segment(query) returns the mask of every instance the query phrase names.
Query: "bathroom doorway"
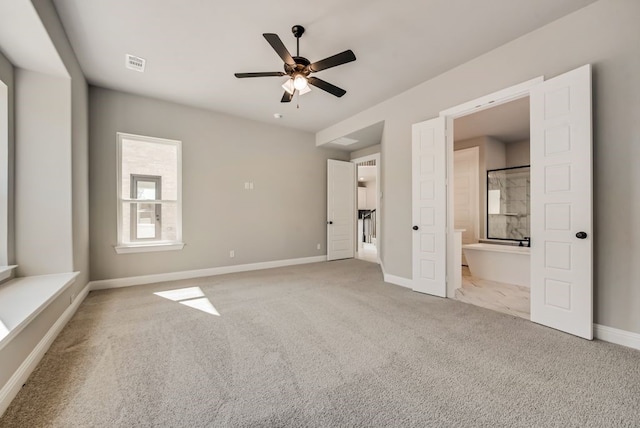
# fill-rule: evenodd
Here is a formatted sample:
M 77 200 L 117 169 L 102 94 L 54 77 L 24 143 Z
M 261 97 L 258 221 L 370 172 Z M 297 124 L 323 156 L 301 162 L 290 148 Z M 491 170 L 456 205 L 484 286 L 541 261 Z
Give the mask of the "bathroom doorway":
M 453 191 L 454 229 L 461 244 L 458 248 L 461 265 L 461 276 L 452 297 L 461 301 L 530 320 L 530 290 L 529 285 L 530 259 L 529 255 L 530 219 L 530 121 L 529 96 L 524 97 L 477 112 L 455 118 L 453 122 L 454 143 L 453 178 Z
M 356 231 L 356 258 L 366 261 L 375 263 L 379 263 L 379 236 L 380 214 L 379 204 L 380 186 L 380 153 L 351 160 L 356 164 L 356 175 L 357 187 L 356 202 L 357 206 Z

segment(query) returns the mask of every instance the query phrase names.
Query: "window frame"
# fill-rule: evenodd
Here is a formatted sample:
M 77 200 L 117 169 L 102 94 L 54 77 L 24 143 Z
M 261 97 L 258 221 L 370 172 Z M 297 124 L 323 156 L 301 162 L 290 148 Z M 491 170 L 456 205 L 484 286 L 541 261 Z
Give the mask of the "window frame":
M 116 161 L 117 172 L 116 176 L 117 184 L 117 245 L 114 246 L 115 251 L 119 254 L 160 251 L 177 250 L 181 250 L 185 245 L 182 239 L 182 142 L 178 140 L 174 140 L 119 132 L 117 132 L 117 152 Z M 164 202 L 175 202 L 177 211 L 176 240 L 148 239 L 136 240 L 132 238 L 129 243 L 124 241 L 123 212 L 123 204 L 133 199 L 123 197 L 122 192 L 122 148 L 124 140 L 132 140 L 150 143 L 172 145 L 176 147 L 177 153 L 177 197 L 175 201 L 157 199 L 152 202 L 160 205 Z M 131 174 L 138 176 L 142 176 L 145 174 Z

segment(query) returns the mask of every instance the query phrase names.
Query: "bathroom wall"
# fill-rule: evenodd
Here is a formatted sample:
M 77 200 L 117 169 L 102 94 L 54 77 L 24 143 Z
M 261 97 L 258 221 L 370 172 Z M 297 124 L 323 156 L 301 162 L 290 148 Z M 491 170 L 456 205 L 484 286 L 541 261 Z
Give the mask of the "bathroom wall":
M 530 165 L 530 140 L 524 140 L 526 141 L 514 142 L 505 144 L 506 167 L 512 167 L 519 166 Z
M 505 144 L 497 139 L 485 136 L 464 140 L 454 142 L 454 150 L 460 150 L 475 147 L 479 147 L 479 160 L 478 195 L 480 219 L 479 232 L 480 239 L 486 237 L 486 226 L 487 222 L 486 209 L 487 181 L 486 182 L 487 170 L 504 168 L 506 164 L 506 159 Z

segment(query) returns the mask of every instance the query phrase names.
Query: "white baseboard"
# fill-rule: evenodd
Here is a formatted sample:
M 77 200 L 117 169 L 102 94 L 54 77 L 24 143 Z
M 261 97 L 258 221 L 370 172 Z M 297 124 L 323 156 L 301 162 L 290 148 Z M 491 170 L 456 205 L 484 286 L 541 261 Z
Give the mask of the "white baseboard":
M 383 275 L 383 280 L 385 282 L 411 289 L 413 289 L 413 281 L 410 279 L 398 276 L 392 275 L 387 273 L 382 262 L 380 260 L 380 264 Z
M 266 269 L 327 261 L 327 257 L 325 255 L 302 258 L 289 259 L 238 265 L 183 271 L 113 279 L 99 280 L 89 282 L 90 290 L 97 290 L 126 287 L 151 283 L 171 281 L 204 277 L 233 273 Z
M 597 324 L 594 324 L 594 335 L 597 339 L 608 342 L 640 350 L 640 334 L 605 326 Z
M 18 393 L 49 348 L 55 339 L 75 313 L 78 308 L 89 292 L 89 283 L 79 293 L 74 300 L 53 325 L 15 372 L 0 391 L 0 416 L 3 414 Z
M 411 289 L 413 289 L 413 283 L 411 279 L 406 278 L 398 276 L 388 274 L 384 274 L 384 281 L 390 283 Z

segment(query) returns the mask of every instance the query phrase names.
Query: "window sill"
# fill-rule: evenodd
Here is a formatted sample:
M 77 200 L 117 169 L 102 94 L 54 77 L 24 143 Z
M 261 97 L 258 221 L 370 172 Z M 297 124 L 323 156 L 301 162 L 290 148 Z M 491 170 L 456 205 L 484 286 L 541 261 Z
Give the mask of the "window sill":
M 79 272 L 56 274 L 16 278 L 2 285 L 0 289 L 0 350 L 15 337 L 70 286 L 75 282 Z
M 150 252 L 167 251 L 182 250 L 185 244 L 181 242 L 162 242 L 160 243 L 132 244 L 122 245 L 115 246 L 114 248 L 117 254 L 122 254 L 139 253 Z
M 1 283 L 13 277 L 14 273 L 14 271 L 17 267 L 17 265 L 11 265 L 9 266 L 0 266 L 0 283 Z

